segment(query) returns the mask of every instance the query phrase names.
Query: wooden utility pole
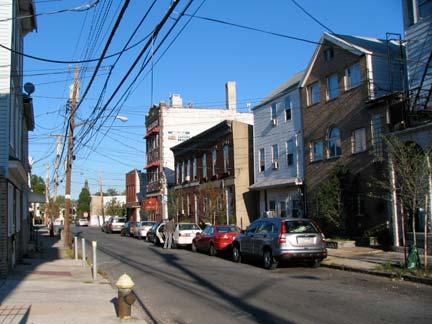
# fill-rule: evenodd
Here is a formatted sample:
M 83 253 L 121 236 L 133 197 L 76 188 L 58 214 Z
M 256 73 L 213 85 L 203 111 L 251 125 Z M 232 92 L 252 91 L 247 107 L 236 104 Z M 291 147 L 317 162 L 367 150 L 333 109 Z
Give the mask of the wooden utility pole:
M 64 246 L 70 248 L 71 246 L 71 233 L 70 229 L 71 205 L 71 188 L 72 166 L 74 155 L 73 156 L 74 134 L 74 129 L 75 125 L 74 122 L 75 112 L 77 105 L 77 99 L 79 84 L 78 78 L 79 76 L 79 70 L 78 65 L 75 69 L 74 77 L 74 81 L 70 95 L 70 112 L 69 123 L 68 146 L 67 156 L 66 175 L 65 202 L 64 232 Z
M 50 236 L 51 234 L 51 230 L 53 223 L 52 225 L 53 220 L 52 219 L 52 215 L 50 215 L 49 208 L 50 190 L 49 192 L 50 172 L 50 165 L 48 162 L 47 167 L 45 182 L 45 214 L 44 218 L 45 220 L 45 224 L 48 225 L 48 229 L 50 232 Z
M 103 224 L 102 225 L 105 223 L 105 215 L 104 210 L 103 193 L 103 179 L 102 174 L 101 174 L 99 182 L 100 188 L 101 207 L 101 211 Z

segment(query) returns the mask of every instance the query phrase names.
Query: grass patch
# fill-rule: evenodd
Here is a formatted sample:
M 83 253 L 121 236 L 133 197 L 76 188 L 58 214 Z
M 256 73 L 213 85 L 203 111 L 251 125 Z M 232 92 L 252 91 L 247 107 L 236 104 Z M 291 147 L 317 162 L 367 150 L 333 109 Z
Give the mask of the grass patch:
M 73 259 L 74 257 L 74 250 L 71 248 L 66 248 L 64 249 L 65 253 L 65 254 L 68 258 Z
M 430 270 L 425 271 L 424 269 L 409 269 L 405 268 L 403 264 L 399 263 L 400 264 L 394 264 L 390 262 L 386 262 L 384 263 L 376 266 L 374 270 L 394 273 L 397 277 L 401 277 L 404 275 L 410 275 L 422 278 L 425 278 L 432 279 L 432 271 Z

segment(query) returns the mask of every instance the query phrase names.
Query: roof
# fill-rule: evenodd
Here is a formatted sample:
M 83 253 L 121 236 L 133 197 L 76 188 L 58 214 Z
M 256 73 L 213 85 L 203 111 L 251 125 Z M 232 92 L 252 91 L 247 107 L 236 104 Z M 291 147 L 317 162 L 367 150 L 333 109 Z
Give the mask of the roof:
M 295 74 L 273 91 L 273 92 L 254 107 L 251 109 L 253 110 L 257 109 L 273 100 L 278 98 L 282 96 L 292 89 L 293 88 L 298 86 L 303 77 L 305 73 L 305 71 L 300 71 Z
M 317 56 L 322 45 L 327 42 L 332 43 L 356 55 L 361 56 L 366 54 L 371 55 L 375 54 L 387 56 L 388 47 L 393 55 L 400 55 L 400 51 L 399 44 L 395 41 L 391 40 L 389 41 L 381 39 L 368 37 L 347 35 L 334 34 L 324 33 L 319 42 L 308 66 L 300 87 L 304 87 Z
M 260 190 L 265 189 L 276 188 L 294 186 L 300 185 L 303 183 L 301 178 L 292 178 L 272 179 L 266 178 L 254 184 L 249 187 L 250 190 Z

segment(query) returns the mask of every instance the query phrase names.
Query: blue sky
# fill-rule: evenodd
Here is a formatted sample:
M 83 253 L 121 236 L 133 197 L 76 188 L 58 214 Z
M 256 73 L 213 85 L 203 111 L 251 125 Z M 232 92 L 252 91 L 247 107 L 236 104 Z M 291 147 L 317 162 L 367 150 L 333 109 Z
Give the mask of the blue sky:
M 255 104 L 292 75 L 306 67 L 314 50 L 315 45 L 240 29 L 194 18 L 174 44 L 154 68 L 153 103 L 168 99 L 171 93 L 180 93 L 186 103 L 191 102 L 196 106 L 224 107 L 224 83 L 234 79 L 237 83 L 238 110 L 247 111 L 246 103 Z M 149 74 L 135 89 L 121 108 L 120 114 L 130 118 L 126 123 L 111 118 L 107 124 L 114 127 L 102 127 L 98 137 L 93 136 L 87 146 L 78 149 L 74 166 L 72 188 L 72 197 L 77 198 L 86 178 L 90 181 L 91 192 L 97 192 L 97 179 L 103 176 L 105 189 L 111 187 L 123 192 L 125 185 L 125 173 L 135 168 L 142 169 L 145 165 L 144 119 L 152 100 Z M 85 12 L 73 12 L 37 16 L 38 30 L 25 38 L 25 52 L 40 57 L 63 60 L 79 60 L 84 57 L 97 58 L 100 54 L 123 1 L 101 0 L 95 8 Z M 30 136 L 30 154 L 36 162 L 33 167 L 33 173 L 45 177 L 46 163 L 54 161 L 55 139 L 48 134 L 63 133 L 65 105 L 73 75 L 73 65 L 45 63 L 26 58 L 24 67 L 25 81 L 34 83 L 37 91 L 33 94 L 36 129 Z M 326 30 L 303 13 L 289 0 L 207 0 L 197 14 L 200 15 L 316 41 Z M 385 38 L 386 32 L 403 33 L 401 0 L 367 0 L 357 1 L 335 0 L 296 0 L 308 11 L 336 33 Z M 120 50 L 152 1 L 132 0 L 108 53 L 112 53 Z M 88 118 L 102 89 L 102 83 L 114 59 L 103 61 L 101 70 L 87 97 L 79 108 L 78 117 L 82 120 Z M 140 51 L 139 45 L 122 56 L 116 66 L 105 96 L 106 100 Z M 171 1 L 159 0 L 132 42 L 142 39 L 162 16 Z M 60 9 L 77 7 L 95 0 L 53 0 L 36 3 L 38 13 L 47 13 Z M 95 63 L 90 63 L 82 81 L 82 90 L 86 85 Z M 94 28 L 104 12 L 107 20 L 94 37 Z M 203 0 L 195 0 L 188 12 L 192 12 Z M 177 12 L 186 4 L 188 0 L 181 0 Z M 64 187 L 60 186 L 59 193 L 64 195 Z M 177 29 L 187 20 L 185 16 Z

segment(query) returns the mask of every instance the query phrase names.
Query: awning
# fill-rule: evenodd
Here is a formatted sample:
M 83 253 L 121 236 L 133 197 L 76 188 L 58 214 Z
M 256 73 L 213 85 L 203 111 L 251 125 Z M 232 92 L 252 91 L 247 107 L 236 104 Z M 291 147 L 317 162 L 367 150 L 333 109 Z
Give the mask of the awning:
M 289 178 L 287 179 L 266 179 L 256 183 L 250 186 L 249 189 L 254 190 L 270 189 L 274 188 L 291 187 L 297 186 L 303 184 L 303 180 L 300 178 Z
M 149 197 L 151 198 L 146 198 L 143 202 L 143 206 L 144 210 L 148 211 L 151 210 L 155 210 L 159 209 L 160 205 L 160 201 L 155 197 Z
M 154 127 L 147 131 L 147 132 L 144 138 L 147 138 L 152 135 L 156 133 L 159 133 L 160 129 L 160 128 L 161 127 L 158 126 Z
M 45 195 L 38 193 L 33 192 L 29 192 L 29 202 L 32 203 L 45 203 L 46 201 Z
M 149 164 L 146 166 L 145 165 L 145 169 L 149 169 L 155 167 L 159 167 L 160 165 L 160 161 L 155 161 L 157 162 L 153 162 Z

